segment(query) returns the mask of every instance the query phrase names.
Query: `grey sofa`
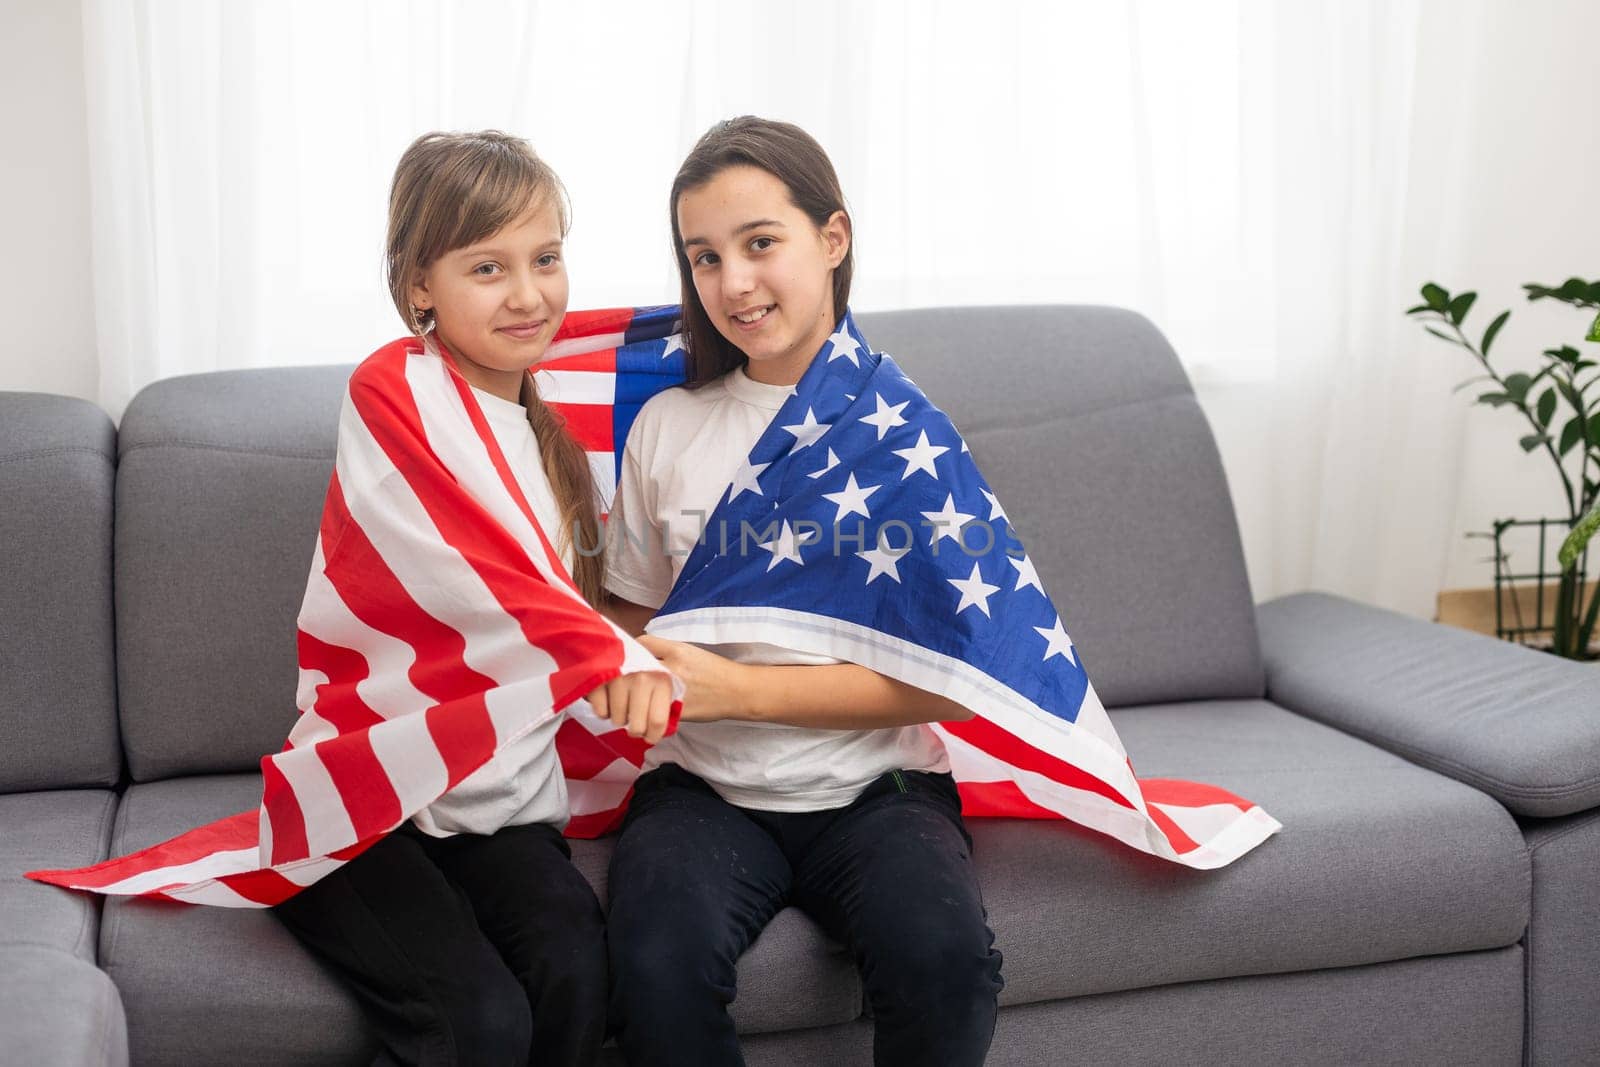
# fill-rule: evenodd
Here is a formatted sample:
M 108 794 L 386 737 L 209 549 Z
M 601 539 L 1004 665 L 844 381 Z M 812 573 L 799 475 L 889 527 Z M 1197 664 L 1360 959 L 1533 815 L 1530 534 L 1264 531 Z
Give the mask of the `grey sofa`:
M 1114 309 L 1051 307 L 863 313 L 860 326 L 953 415 L 1025 538 L 1141 774 L 1213 781 L 1261 803 L 1285 830 L 1228 869 L 1205 873 L 1176 868 L 1064 823 L 974 821 L 975 853 L 1007 980 L 990 1063 L 1600 1063 L 1600 666 L 1579 665 L 1316 593 L 1253 604 L 1226 484 L 1207 424 L 1173 351 L 1143 318 Z M 129 406 L 119 431 L 92 405 L 43 395 L 0 394 L 0 1060 L 33 1063 L 358 1063 L 374 1051 L 354 1002 L 267 913 L 96 898 L 22 881 L 23 869 L 77 865 L 136 848 L 257 802 L 257 758 L 279 746 L 295 714 L 294 619 L 308 566 L 346 367 L 223 372 L 154 383 Z M 781 913 L 743 960 L 736 1014 L 752 1064 L 870 1063 L 870 1024 L 849 959 L 793 909 Z M 608 841 L 577 844 L 576 860 L 604 897 Z

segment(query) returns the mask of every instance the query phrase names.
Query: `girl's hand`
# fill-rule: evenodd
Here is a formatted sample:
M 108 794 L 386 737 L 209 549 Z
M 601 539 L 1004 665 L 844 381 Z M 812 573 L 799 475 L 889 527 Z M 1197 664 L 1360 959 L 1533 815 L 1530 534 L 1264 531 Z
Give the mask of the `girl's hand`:
M 672 696 L 671 676 L 657 671 L 642 671 L 617 677 L 589 693 L 586 698 L 597 716 L 625 729 L 630 736 L 643 739 L 651 745 L 660 741 L 668 728 Z
M 682 721 L 706 722 L 729 718 L 750 718 L 752 699 L 753 669 L 695 645 L 648 635 L 639 637 L 639 642 L 684 684 L 685 690 L 681 711 Z

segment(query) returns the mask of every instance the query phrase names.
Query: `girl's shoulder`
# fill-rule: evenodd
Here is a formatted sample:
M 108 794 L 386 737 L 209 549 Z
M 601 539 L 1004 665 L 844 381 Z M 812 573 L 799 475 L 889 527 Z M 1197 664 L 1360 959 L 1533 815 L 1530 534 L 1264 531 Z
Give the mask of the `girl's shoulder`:
M 713 408 L 726 399 L 727 393 L 725 378 L 720 378 L 693 389 L 684 384 L 669 387 L 656 394 L 643 404 L 633 424 L 636 430 L 643 424 L 650 433 L 665 427 L 686 424 L 699 424 Z
M 390 342 L 371 353 L 357 365 L 351 376 L 349 386 L 352 392 L 362 392 L 374 390 L 386 391 L 394 387 L 397 375 L 403 377 L 407 360 L 412 356 L 423 354 L 427 350 L 423 339 L 409 335 Z

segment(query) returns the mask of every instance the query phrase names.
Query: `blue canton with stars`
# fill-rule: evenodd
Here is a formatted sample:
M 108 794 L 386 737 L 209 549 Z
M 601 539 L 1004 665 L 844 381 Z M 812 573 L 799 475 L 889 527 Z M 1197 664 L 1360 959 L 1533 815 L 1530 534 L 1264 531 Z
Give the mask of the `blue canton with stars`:
M 955 428 L 888 355 L 872 352 L 848 312 L 749 454 L 718 504 L 657 618 L 702 609 L 768 607 L 842 620 L 958 659 L 1064 720 L 1073 721 L 1088 689 L 1088 678 L 1024 547 Z

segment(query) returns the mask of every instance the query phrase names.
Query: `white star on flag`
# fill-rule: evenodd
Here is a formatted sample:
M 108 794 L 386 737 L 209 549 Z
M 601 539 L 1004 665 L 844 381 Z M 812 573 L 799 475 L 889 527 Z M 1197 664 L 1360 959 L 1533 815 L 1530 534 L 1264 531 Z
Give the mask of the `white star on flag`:
M 686 351 L 683 342 L 683 335 L 680 333 L 675 333 L 667 337 L 665 347 L 661 357 L 664 359 L 676 351 Z
M 961 532 L 965 525 L 973 521 L 975 516 L 957 511 L 953 504 L 953 494 L 947 494 L 947 500 L 942 510 L 934 512 L 921 512 L 927 523 L 933 527 L 930 537 L 930 544 L 936 544 L 942 537 L 948 537 L 956 541 L 958 546 L 962 546 Z
M 970 576 L 966 579 L 945 579 L 963 594 L 956 610 L 957 615 L 968 607 L 977 606 L 987 618 L 991 616 L 987 598 L 1000 590 L 999 586 L 991 585 L 983 581 L 979 564 L 975 562 Z
M 1033 627 L 1037 633 L 1047 640 L 1048 646 L 1043 658 L 1047 660 L 1055 655 L 1061 655 L 1077 667 L 1077 662 L 1072 653 L 1073 647 L 1072 643 L 1063 629 L 1058 615 L 1052 628 Z
M 758 482 L 759 475 L 771 464 L 767 463 L 751 465 L 747 457 L 735 473 L 731 484 L 729 499 L 730 503 L 746 491 L 751 491 L 760 496 L 765 496 Z
M 1001 505 L 999 503 L 997 497 L 986 489 L 980 489 L 980 491 L 990 504 L 991 510 L 989 517 L 990 522 L 1003 519 L 1010 521 Z
M 836 504 L 838 509 L 835 524 L 840 523 L 848 514 L 858 514 L 866 518 L 871 517 L 865 503 L 867 498 L 881 487 L 876 485 L 862 487 L 858 485 L 852 472 L 848 477 L 846 487 L 839 492 L 823 494 L 824 498 Z
M 905 425 L 907 421 L 900 413 L 908 406 L 909 401 L 892 406 L 886 403 L 880 393 L 875 396 L 877 410 L 871 415 L 862 416 L 860 421 L 874 426 L 877 431 L 877 439 L 881 441 L 890 428 Z
M 1018 570 L 1018 576 L 1014 591 L 1018 591 L 1030 586 L 1044 594 L 1036 569 L 1030 558 L 1024 555 L 1020 560 L 1014 557 L 1008 557 L 1010 562 Z
M 831 424 L 824 424 L 817 421 L 812 409 L 808 408 L 804 421 L 800 424 L 787 425 L 781 428 L 796 438 L 791 450 L 798 451 L 814 443 L 829 429 Z
M 870 569 L 865 584 L 870 585 L 878 576 L 887 575 L 897 583 L 901 581 L 897 568 L 899 558 L 904 554 L 891 551 L 881 537 L 878 547 L 874 549 L 855 553 L 858 557 L 868 561 Z
M 833 450 L 830 447 L 827 452 L 827 461 L 824 467 L 814 472 L 807 474 L 808 478 L 815 479 L 819 478 L 826 474 L 839 465 L 839 461 Z
M 921 431 L 916 445 L 910 448 L 891 450 L 906 461 L 906 468 L 901 480 L 905 480 L 918 470 L 924 471 L 938 480 L 934 464 L 935 459 L 949 450 L 947 446 L 931 446 L 925 431 Z
M 828 472 L 838 466 L 838 456 L 835 456 L 834 450 L 830 447 L 827 451 L 827 464 L 820 470 L 816 470 L 805 476 L 809 478 L 820 478 Z
M 784 521 L 777 537 L 771 542 L 763 543 L 758 546 L 769 551 L 772 555 L 767 568 L 769 572 L 785 560 L 804 566 L 800 551 L 801 543 L 788 523 Z
M 834 359 L 846 358 L 854 365 L 859 366 L 859 361 L 856 355 L 861 346 L 846 330 L 841 330 L 828 337 L 832 350 L 827 361 L 831 363 Z

